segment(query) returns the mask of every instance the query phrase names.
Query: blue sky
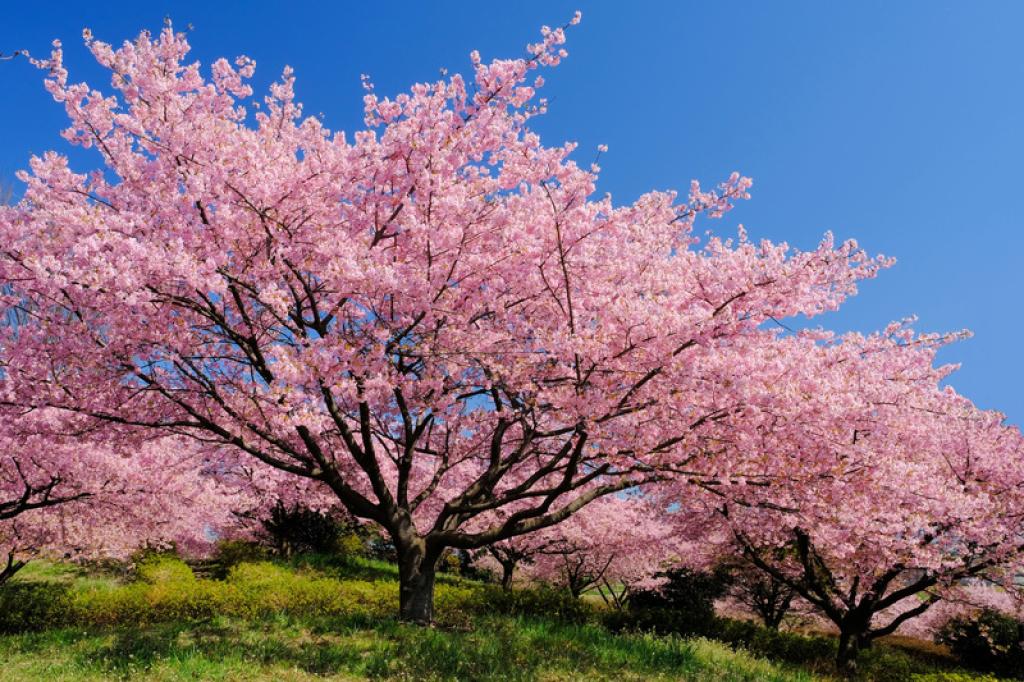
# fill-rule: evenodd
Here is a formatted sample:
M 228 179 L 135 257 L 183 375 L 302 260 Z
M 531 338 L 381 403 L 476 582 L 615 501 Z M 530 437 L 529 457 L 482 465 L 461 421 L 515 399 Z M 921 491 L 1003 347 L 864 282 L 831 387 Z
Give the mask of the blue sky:
M 585 17 L 569 36 L 570 59 L 546 76 L 550 113 L 534 125 L 548 143 L 579 141 L 581 157 L 589 161 L 597 144 L 606 143 L 601 188 L 625 203 L 648 189 L 686 189 L 692 177 L 712 184 L 735 169 L 754 178 L 753 196 L 713 227 L 728 232 L 742 222 L 754 238 L 766 237 L 810 249 L 827 229 L 841 238 L 856 237 L 868 251 L 895 256 L 899 261 L 823 324 L 839 330 L 879 328 L 891 320 L 915 314 L 923 331 L 973 330 L 976 336 L 943 352 L 943 361 L 964 363 L 951 382 L 983 407 L 1002 409 L 1014 423 L 1024 423 L 1024 373 L 1018 348 L 1023 330 L 1020 295 L 1024 282 L 1020 167 L 1024 146 L 1024 2 L 648 2 L 600 2 L 432 3 L 174 2 L 150 2 L 8 3 L 0 17 L 0 52 L 26 48 L 42 56 L 55 36 L 64 39 L 72 79 L 108 85 L 81 47 L 80 30 L 88 25 L 100 40 L 118 43 L 146 27 L 156 30 L 169 15 L 180 28 L 192 23 L 193 56 L 204 62 L 245 53 L 257 60 L 257 87 L 270 81 L 286 63 L 296 68 L 298 93 L 309 114 L 323 112 L 328 126 L 352 131 L 361 125 L 361 73 L 371 74 L 379 94 L 398 93 L 413 82 L 436 78 L 439 68 L 468 71 L 468 52 L 478 48 L 484 57 L 519 56 L 542 24 L 562 24 L 579 7 Z M 38 74 L 23 61 L 0 62 L 0 177 L 10 177 L 34 153 L 68 147 L 57 135 L 64 122 L 62 111 L 42 90 Z M 78 151 L 71 156 L 78 169 L 94 167 L 97 158 Z

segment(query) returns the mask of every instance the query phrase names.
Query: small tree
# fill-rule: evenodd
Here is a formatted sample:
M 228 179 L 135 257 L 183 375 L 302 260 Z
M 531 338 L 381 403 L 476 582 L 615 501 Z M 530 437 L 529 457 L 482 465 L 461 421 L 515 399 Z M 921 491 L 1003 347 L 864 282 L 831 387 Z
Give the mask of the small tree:
M 531 578 L 559 585 L 576 598 L 591 590 L 595 592 L 610 606 L 623 608 L 633 590 L 655 587 L 661 583 L 661 571 L 679 562 L 683 549 L 677 541 L 674 527 L 665 521 L 664 512 L 642 493 L 635 491 L 630 495 L 608 496 L 594 502 L 582 513 L 530 539 L 533 543 L 525 571 Z
M 741 558 L 736 558 L 722 566 L 728 576 L 728 595 L 748 608 L 760 618 L 765 626 L 772 630 L 778 630 L 785 617 L 789 611 L 797 594 L 792 586 L 763 571 Z

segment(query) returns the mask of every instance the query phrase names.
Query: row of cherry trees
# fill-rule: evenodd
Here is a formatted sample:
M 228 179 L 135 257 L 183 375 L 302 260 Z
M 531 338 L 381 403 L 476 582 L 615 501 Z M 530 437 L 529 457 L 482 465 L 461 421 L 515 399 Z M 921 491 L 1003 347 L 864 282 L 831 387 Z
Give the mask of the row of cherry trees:
M 687 541 L 728 548 L 823 612 L 842 631 L 841 664 L 854 660 L 857 648 L 928 608 L 968 577 L 1009 577 L 1020 554 L 1023 470 L 1019 432 L 940 384 L 949 370 L 935 367 L 934 352 L 947 338 L 919 337 L 900 324 L 875 335 L 780 334 L 770 322 L 833 310 L 890 261 L 828 236 L 811 252 L 763 241 L 695 236 L 699 217 L 721 217 L 751 184 L 737 173 L 712 192 L 694 183 L 686 197 L 654 191 L 625 206 L 595 195 L 599 169 L 573 161 L 571 144 L 546 148 L 528 125 L 544 109 L 539 71 L 564 59 L 565 28 L 545 30 L 523 59 L 484 61 L 474 52 L 470 82 L 456 74 L 386 99 L 365 82 L 365 129 L 348 137 L 301 113 L 289 69 L 260 102 L 252 97 L 253 61 L 189 63 L 187 38 L 169 28 L 114 47 L 85 34 L 86 45 L 111 78 L 108 93 L 69 80 L 60 45 L 35 64 L 48 72 L 45 86 L 70 117 L 65 139 L 98 152 L 103 165 L 82 175 L 54 151 L 32 159 L 20 203 L 0 209 L 3 405 L 22 414 L 62 415 L 76 434 L 129 433 L 171 457 L 194 449 L 208 484 L 245 483 L 264 501 L 285 494 L 319 505 L 337 504 L 384 529 L 398 549 L 402 618 L 430 622 L 437 564 L 446 550 L 486 551 L 510 579 L 515 566 L 565 579 L 571 588 L 626 586 L 651 579 L 651 568 L 687 554 Z M 168 467 L 141 453 L 109 465 L 143 480 L 137 492 L 163 490 Z M 103 481 L 82 478 L 84 498 L 49 488 L 23 478 L 22 493 L 98 508 Z M 48 476 L 80 468 L 92 457 L 63 430 Z M 99 511 L 90 528 L 124 517 Z
M 0 559 L 0 585 L 6 582 L 32 558 L 40 555 L 66 559 L 125 558 L 143 545 L 172 546 L 191 557 L 210 553 L 216 538 L 240 531 L 233 512 L 252 496 L 247 489 L 209 471 L 209 454 L 176 436 L 140 438 L 108 431 L 101 433 L 50 409 L 20 414 L 7 410 L 0 435 Z

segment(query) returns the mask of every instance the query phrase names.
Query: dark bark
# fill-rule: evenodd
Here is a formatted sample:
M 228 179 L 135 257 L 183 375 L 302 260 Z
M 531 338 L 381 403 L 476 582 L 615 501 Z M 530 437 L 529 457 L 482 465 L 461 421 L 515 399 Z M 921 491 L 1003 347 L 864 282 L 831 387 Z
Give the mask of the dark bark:
M 843 630 L 840 634 L 836 659 L 836 666 L 838 671 L 843 675 L 847 677 L 852 677 L 856 674 L 858 657 L 861 643 L 861 638 L 858 634 Z
M 507 562 L 502 562 L 502 569 L 501 586 L 504 591 L 511 591 L 513 577 L 515 566 L 514 562 L 509 561 Z
M 851 677 L 857 673 L 857 658 L 862 650 L 871 648 L 872 633 L 870 629 L 870 617 L 871 611 L 867 609 L 867 620 L 860 614 L 850 617 L 840 624 L 840 636 L 837 650 L 836 663 L 838 672 L 846 677 Z
M 766 628 L 778 630 L 785 616 L 789 610 L 795 593 L 793 589 L 767 574 L 760 576 L 748 573 L 738 575 L 739 584 L 736 596 L 743 602 L 748 604 L 761 618 Z
M 433 622 L 434 592 L 438 556 L 428 557 L 423 543 L 419 541 L 399 546 L 400 620 L 421 625 L 428 625 Z
M 781 610 L 762 612 L 761 614 L 765 627 L 771 630 L 778 630 L 785 615 L 787 610 Z
M 5 566 L 0 571 L 0 586 L 4 585 L 7 582 L 28 563 L 23 560 L 15 560 L 13 553 L 9 553 Z

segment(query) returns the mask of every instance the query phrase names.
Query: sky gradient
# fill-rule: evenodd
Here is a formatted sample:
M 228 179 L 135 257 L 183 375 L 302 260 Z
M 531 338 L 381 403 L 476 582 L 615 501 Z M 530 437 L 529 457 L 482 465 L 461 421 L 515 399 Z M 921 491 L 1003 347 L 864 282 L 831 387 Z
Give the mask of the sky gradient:
M 783 2 L 648 2 L 632 8 L 615 2 L 417 3 L 312 3 L 158 2 L 8 4 L 0 13 L 0 53 L 26 48 L 43 57 L 53 37 L 64 40 L 70 78 L 106 88 L 108 83 L 81 45 L 81 28 L 90 27 L 98 39 L 116 44 L 171 17 L 179 29 L 191 24 L 192 55 L 207 65 L 217 57 L 247 54 L 257 61 L 257 93 L 288 64 L 297 69 L 297 92 L 309 115 L 323 113 L 328 127 L 350 131 L 362 128 L 360 73 L 370 74 L 379 95 L 393 95 L 415 82 L 437 78 L 439 68 L 469 72 L 468 52 L 478 48 L 484 58 L 520 56 L 543 24 L 562 24 L 581 8 L 584 21 L 568 33 L 569 60 L 545 75 L 549 114 L 533 123 L 547 144 L 578 141 L 578 159 L 589 163 L 598 144 L 608 144 L 599 188 L 624 204 L 649 189 L 687 189 L 692 177 L 713 185 L 735 169 L 754 178 L 753 198 L 710 227 L 729 235 L 742 222 L 752 237 L 786 241 L 797 247 L 812 249 L 825 231 L 856 239 L 870 252 L 895 256 L 898 261 L 839 311 L 815 322 L 839 330 L 876 330 L 892 320 L 916 314 L 920 331 L 972 330 L 976 336 L 941 352 L 942 361 L 964 363 L 950 382 L 982 407 L 1004 410 L 1012 423 L 1024 424 L 1024 372 L 1018 348 L 1024 326 L 1020 310 L 1024 282 L 1020 168 L 1024 152 L 1024 3 L 1006 2 Z M 9 179 L 32 155 L 52 148 L 70 154 L 75 170 L 88 170 L 99 163 L 93 152 L 73 151 L 57 134 L 66 122 L 61 108 L 42 90 L 40 75 L 23 60 L 0 62 L 0 178 Z

